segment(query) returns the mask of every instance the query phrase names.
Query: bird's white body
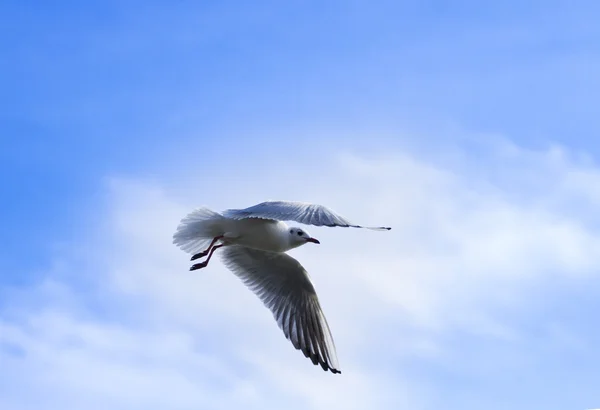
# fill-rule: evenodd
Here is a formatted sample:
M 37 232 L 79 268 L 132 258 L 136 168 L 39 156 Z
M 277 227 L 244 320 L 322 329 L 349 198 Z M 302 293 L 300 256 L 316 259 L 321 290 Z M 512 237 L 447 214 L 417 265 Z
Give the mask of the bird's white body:
M 224 218 L 223 222 L 224 234 L 224 242 L 231 244 L 240 245 L 254 249 L 282 253 L 301 245 L 301 242 L 290 242 L 289 227 L 286 223 L 279 221 L 260 219 L 249 219 L 237 220 Z
M 206 267 L 214 251 L 223 247 L 222 256 L 224 264 L 255 293 L 271 311 L 279 326 L 292 344 L 314 363 L 333 373 L 340 373 L 333 339 L 312 283 L 306 271 L 298 261 L 284 252 L 310 242 L 320 243 L 303 229 L 288 226 L 283 220 L 291 220 L 316 226 L 363 227 L 352 223 L 323 206 L 296 202 L 280 201 L 269 201 L 244 209 L 232 209 L 219 213 L 203 208 L 198 208 L 182 220 L 173 238 L 174 243 L 183 250 L 192 254 L 192 260 L 208 256 L 205 261 L 191 266 L 190 271 Z M 376 230 L 390 230 L 384 227 L 370 227 Z

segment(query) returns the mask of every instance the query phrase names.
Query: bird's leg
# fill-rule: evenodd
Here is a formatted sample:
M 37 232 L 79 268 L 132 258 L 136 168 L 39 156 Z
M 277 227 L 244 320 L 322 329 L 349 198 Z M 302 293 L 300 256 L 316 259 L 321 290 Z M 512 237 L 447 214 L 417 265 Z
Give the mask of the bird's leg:
M 220 244 L 213 247 L 211 249 L 207 259 L 203 262 L 192 265 L 193 266 L 190 268 L 190 272 L 191 271 L 203 268 L 207 266 L 215 250 L 223 246 L 224 246 L 224 244 Z
M 206 256 L 217 241 L 224 238 L 223 234 L 214 238 L 211 243 L 206 250 L 203 251 L 199 253 L 194 254 L 191 258 L 191 261 L 195 260 L 202 257 Z

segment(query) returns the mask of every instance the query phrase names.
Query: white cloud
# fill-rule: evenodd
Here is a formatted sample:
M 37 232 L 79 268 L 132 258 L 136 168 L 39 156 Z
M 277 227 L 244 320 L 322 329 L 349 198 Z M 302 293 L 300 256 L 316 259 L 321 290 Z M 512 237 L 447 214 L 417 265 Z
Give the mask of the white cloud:
M 247 407 L 260 408 L 429 408 L 428 388 L 413 380 L 402 367 L 406 359 L 443 362 L 452 354 L 443 343 L 447 335 L 462 331 L 466 338 L 486 337 L 517 344 L 522 337 L 519 327 L 510 321 L 512 312 L 527 312 L 533 287 L 554 278 L 583 282 L 596 280 L 600 261 L 600 239 L 590 207 L 600 198 L 594 181 L 600 180 L 600 171 L 587 160 L 571 159 L 557 147 L 545 152 L 530 152 L 507 143 L 476 158 L 466 151 L 450 159 L 392 153 L 369 158 L 355 154 L 343 155 L 318 169 L 295 165 L 275 174 L 264 168 L 251 177 L 223 171 L 207 180 L 199 168 L 197 182 L 188 177 L 185 184 L 196 188 L 188 194 L 175 182 L 161 184 L 118 177 L 108 183 L 106 210 L 93 210 L 98 224 L 76 251 L 87 259 L 83 267 L 68 262 L 60 275 L 52 275 L 25 299 L 13 292 L 12 305 L 0 322 L 0 360 L 11 376 L 6 388 L 0 387 L 0 408 L 33 409 L 42 396 L 55 403 L 44 408 L 174 409 Z M 385 233 L 338 229 L 308 229 L 323 242 L 320 246 L 306 246 L 293 252 L 312 275 L 336 341 L 343 374 L 337 377 L 314 367 L 284 339 L 267 309 L 215 259 L 207 270 L 188 273 L 188 257 L 171 244 L 171 235 L 178 222 L 191 208 L 203 204 L 217 209 L 246 206 L 267 198 L 298 199 L 320 202 L 361 223 L 393 225 L 393 230 Z M 560 344 L 585 345 L 585 335 L 577 335 L 558 322 L 551 326 Z

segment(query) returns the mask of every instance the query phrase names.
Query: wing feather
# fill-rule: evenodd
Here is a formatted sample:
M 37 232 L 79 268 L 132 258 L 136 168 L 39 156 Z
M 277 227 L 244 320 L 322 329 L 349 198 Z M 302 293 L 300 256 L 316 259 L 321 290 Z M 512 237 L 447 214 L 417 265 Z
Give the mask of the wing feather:
M 328 370 L 334 373 L 340 373 L 333 339 L 312 283 L 306 271 L 298 261 L 287 254 L 270 252 L 253 249 L 237 245 L 232 245 L 223 248 L 222 257 L 225 264 L 244 284 L 254 292 L 271 311 L 281 330 L 294 347 L 299 350 L 316 365 L 320 365 L 324 370 Z
M 355 224 L 328 208 L 322 205 L 288 201 L 268 201 L 243 209 L 230 209 L 223 212 L 225 217 L 233 219 L 241 219 L 252 218 L 269 219 L 281 221 L 293 221 L 307 225 L 337 227 L 347 227 L 362 228 L 376 230 L 389 230 L 392 228 L 386 227 L 368 227 Z

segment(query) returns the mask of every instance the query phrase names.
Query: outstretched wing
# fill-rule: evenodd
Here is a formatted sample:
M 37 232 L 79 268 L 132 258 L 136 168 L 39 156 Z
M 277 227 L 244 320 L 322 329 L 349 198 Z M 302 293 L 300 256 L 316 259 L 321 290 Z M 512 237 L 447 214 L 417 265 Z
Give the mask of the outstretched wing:
M 334 342 L 325 317 L 323 313 L 314 288 L 306 271 L 298 261 L 286 254 L 257 250 L 236 245 L 223 247 L 222 257 L 225 265 L 253 291 L 271 311 L 279 326 L 288 340 L 316 365 L 319 364 L 325 371 L 329 370 L 333 373 L 342 373 L 339 369 Z
M 270 219 L 282 221 L 294 221 L 309 225 L 335 227 L 346 227 L 363 228 L 377 230 L 390 230 L 390 227 L 366 227 L 354 224 L 325 206 L 300 202 L 284 201 L 268 201 L 243 209 L 230 209 L 225 211 L 223 215 L 228 218 L 236 219 L 255 218 Z

